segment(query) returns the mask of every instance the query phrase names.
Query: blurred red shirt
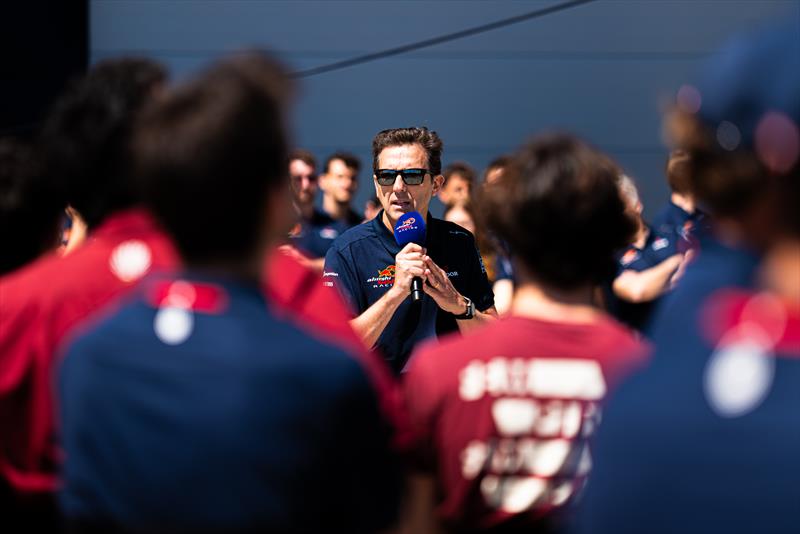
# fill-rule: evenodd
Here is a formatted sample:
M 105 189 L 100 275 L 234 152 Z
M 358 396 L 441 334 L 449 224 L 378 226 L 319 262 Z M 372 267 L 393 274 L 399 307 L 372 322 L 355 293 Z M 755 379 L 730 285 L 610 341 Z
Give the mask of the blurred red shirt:
M 76 326 L 131 289 L 144 276 L 154 271 L 176 266 L 177 258 L 169 241 L 158 229 L 148 214 L 140 210 L 126 210 L 110 216 L 90 235 L 86 243 L 65 257 L 55 254 L 48 255 L 0 280 L 0 417 L 3 439 L 0 455 L 0 473 L 15 490 L 22 494 L 53 491 L 56 487 L 56 473 L 60 462 L 55 433 L 52 372 L 57 362 L 59 347 Z
M 154 272 L 173 270 L 179 266 L 179 258 L 170 239 L 145 210 L 131 209 L 109 216 L 89 237 L 86 243 L 67 256 L 49 255 L 0 280 L 0 457 L 0 475 L 20 495 L 56 491 L 60 460 L 55 417 L 52 374 L 58 363 L 59 349 L 77 330 L 114 309 L 114 303 L 127 294 L 146 276 Z M 398 388 L 381 359 L 364 350 L 348 322 L 349 314 L 337 295 L 323 288 L 317 275 L 289 257 L 276 251 L 266 262 L 264 289 L 269 302 L 294 319 L 313 334 L 355 347 L 370 375 L 384 409 L 398 428 L 397 443 L 408 443 L 408 432 Z
M 450 528 L 482 529 L 505 524 L 534 528 L 555 517 L 553 513 L 569 505 L 584 484 L 591 465 L 588 441 L 600 419 L 600 405 L 610 388 L 644 360 L 644 348 L 624 326 L 604 316 L 592 324 L 567 324 L 512 316 L 492 324 L 474 334 L 424 346 L 413 357 L 403 383 L 411 422 L 420 437 L 418 459 L 422 470 L 434 474 L 438 483 L 438 516 Z

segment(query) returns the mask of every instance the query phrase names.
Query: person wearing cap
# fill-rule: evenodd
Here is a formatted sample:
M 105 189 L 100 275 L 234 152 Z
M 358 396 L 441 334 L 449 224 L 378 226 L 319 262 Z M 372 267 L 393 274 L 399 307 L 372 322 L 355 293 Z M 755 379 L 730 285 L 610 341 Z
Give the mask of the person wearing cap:
M 513 249 L 518 281 L 509 316 L 463 338 L 448 337 L 435 344 L 426 344 L 413 355 L 403 382 L 411 423 L 419 435 L 413 491 L 419 512 L 415 532 L 434 532 L 437 523 L 448 532 L 558 532 L 570 522 L 570 513 L 583 488 L 591 467 L 590 441 L 601 418 L 602 400 L 618 383 L 644 362 L 644 350 L 631 331 L 593 305 L 593 287 L 614 269 L 614 252 L 628 241 L 636 228 L 617 190 L 618 167 L 604 155 L 570 135 L 541 135 L 522 147 L 497 183 L 483 197 L 488 226 Z M 563 210 L 567 202 L 581 206 L 580 211 Z M 572 243 L 591 242 L 593 246 L 575 247 Z M 561 229 L 556 237 L 549 230 L 554 226 Z
M 375 189 L 383 209 L 373 220 L 349 230 L 335 241 L 326 255 L 323 284 L 338 290 L 349 304 L 355 316 L 351 323 L 366 345 L 378 349 L 397 373 L 403 369 L 414 346 L 422 340 L 453 331 L 466 331 L 496 316 L 491 289 L 472 234 L 459 226 L 431 217 L 428 208 L 432 197 L 442 187 L 441 163 L 442 141 L 435 133 L 423 127 L 383 130 L 373 138 L 373 166 Z M 427 222 L 426 243 L 409 243 L 402 248 L 395 240 L 394 229 L 402 215 L 417 211 Z M 413 302 L 409 295 L 413 277 L 422 279 L 425 293 L 420 301 Z
M 392 445 L 397 435 L 363 350 L 309 329 L 275 309 L 271 298 L 264 299 L 260 285 L 267 250 L 284 236 L 293 219 L 287 204 L 285 106 L 291 88 L 284 70 L 264 55 L 245 54 L 210 67 L 196 78 L 170 90 L 144 112 L 134 135 L 133 152 L 145 202 L 173 239 L 186 268 L 146 281 L 133 299 L 77 337 L 68 348 L 57 380 L 63 444 L 66 456 L 60 502 L 69 526 L 77 531 L 238 532 L 376 532 L 395 522 L 400 492 L 400 466 Z M 210 211 L 221 214 L 217 221 L 197 216 Z
M 667 128 L 675 145 L 689 154 L 691 191 L 712 217 L 714 234 L 703 240 L 697 259 L 690 263 L 680 284 L 657 313 L 651 332 L 655 350 L 651 365 L 622 386 L 604 411 L 602 431 L 597 440 L 593 477 L 588 487 L 578 531 L 604 533 L 677 532 L 732 533 L 797 531 L 798 479 L 800 362 L 800 307 L 797 288 L 797 260 L 786 260 L 785 249 L 796 257 L 800 235 L 796 203 L 800 180 L 800 43 L 797 20 L 783 27 L 772 27 L 750 36 L 738 38 L 713 57 L 696 89 L 703 103 L 678 101 L 677 109 L 667 116 Z M 785 276 L 789 283 L 774 283 Z M 771 279 L 773 287 L 761 285 Z
M 58 180 L 57 189 L 65 191 L 67 200 L 89 225 L 88 241 L 66 257 L 52 252 L 0 280 L 0 411 L 3 423 L 0 468 L 2 483 L 11 487 L 6 517 L 22 516 L 31 529 L 40 521 L 43 531 L 54 531 L 55 507 L 52 498 L 58 486 L 57 473 L 61 456 L 56 435 L 56 420 L 53 406 L 52 373 L 60 357 L 59 345 L 106 305 L 129 292 L 147 273 L 173 267 L 178 260 L 168 239 L 161 233 L 152 217 L 138 207 L 139 199 L 131 184 L 128 171 L 132 165 L 127 151 L 132 125 L 141 107 L 165 84 L 166 72 L 161 65 L 142 58 L 101 61 L 84 77 L 74 82 L 59 99 L 45 122 L 41 136 L 48 180 Z

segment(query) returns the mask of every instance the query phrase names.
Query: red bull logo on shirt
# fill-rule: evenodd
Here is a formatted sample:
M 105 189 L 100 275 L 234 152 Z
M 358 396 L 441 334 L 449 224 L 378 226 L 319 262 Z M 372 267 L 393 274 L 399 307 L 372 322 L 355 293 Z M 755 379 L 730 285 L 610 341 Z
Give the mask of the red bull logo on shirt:
M 366 280 L 367 283 L 371 283 L 373 288 L 390 287 L 393 285 L 395 276 L 395 265 L 390 265 L 385 268 L 378 270 L 377 276 L 374 276 Z

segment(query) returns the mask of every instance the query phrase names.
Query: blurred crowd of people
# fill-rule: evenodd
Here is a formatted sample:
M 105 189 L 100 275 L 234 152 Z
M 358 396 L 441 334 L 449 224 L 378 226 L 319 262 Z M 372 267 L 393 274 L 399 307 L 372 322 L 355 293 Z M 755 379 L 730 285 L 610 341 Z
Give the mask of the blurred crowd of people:
M 320 165 L 312 152 L 293 147 L 285 126 L 295 88 L 286 70 L 266 54 L 248 53 L 218 62 L 189 80 L 171 84 L 163 67 L 148 59 L 103 60 L 64 91 L 34 140 L 0 139 L 0 217 L 3 229 L 0 298 L 0 505 L 8 531 L 138 532 L 793 532 L 800 495 L 800 396 L 800 41 L 793 29 L 774 29 L 738 40 L 712 60 L 704 78 L 679 96 L 663 120 L 671 144 L 663 172 L 671 194 L 653 220 L 646 221 L 635 181 L 602 151 L 566 132 L 539 134 L 491 162 L 481 176 L 466 162 L 443 163 L 446 141 L 424 126 L 379 131 L 372 140 L 371 197 L 360 214 L 352 202 L 367 165 L 349 152 L 334 152 Z M 428 212 L 434 196 L 446 206 L 441 220 Z M 398 234 L 412 227 L 424 237 L 405 243 Z

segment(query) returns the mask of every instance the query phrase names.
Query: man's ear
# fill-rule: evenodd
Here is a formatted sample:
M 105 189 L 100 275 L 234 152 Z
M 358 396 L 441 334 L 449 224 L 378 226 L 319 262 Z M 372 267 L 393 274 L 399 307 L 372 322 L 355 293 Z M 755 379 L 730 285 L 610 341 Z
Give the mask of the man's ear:
M 445 179 L 443 175 L 439 174 L 440 175 L 436 175 L 433 179 L 433 189 L 432 191 L 434 195 L 438 194 L 438 193 L 442 188 L 444 184 Z

